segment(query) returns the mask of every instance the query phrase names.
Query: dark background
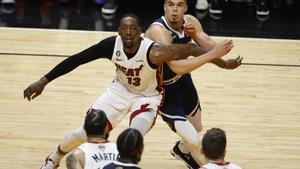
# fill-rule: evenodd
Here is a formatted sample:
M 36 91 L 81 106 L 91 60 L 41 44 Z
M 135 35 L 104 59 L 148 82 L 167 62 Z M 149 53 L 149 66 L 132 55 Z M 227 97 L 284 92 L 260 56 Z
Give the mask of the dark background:
M 126 13 L 133 13 L 140 17 L 144 32 L 152 22 L 163 14 L 163 0 L 118 0 L 118 11 L 113 15 L 103 15 L 101 12 L 101 5 L 97 5 L 91 0 L 72 0 L 68 3 L 62 3 L 56 0 L 16 0 L 16 4 L 12 5 L 1 5 L 0 10 L 0 26 L 5 27 L 47 28 L 54 29 L 65 29 L 99 31 L 116 31 L 120 17 Z M 290 39 L 300 39 L 300 2 L 295 0 L 293 5 L 287 5 L 283 3 L 279 6 L 270 5 L 270 16 L 261 18 L 256 16 L 256 4 L 252 2 L 230 2 L 225 4 L 223 10 L 223 15 L 218 18 L 213 17 L 206 11 L 199 11 L 195 10 L 196 1 L 190 0 L 188 13 L 193 15 L 199 19 L 204 29 L 209 35 L 216 36 L 247 37 Z

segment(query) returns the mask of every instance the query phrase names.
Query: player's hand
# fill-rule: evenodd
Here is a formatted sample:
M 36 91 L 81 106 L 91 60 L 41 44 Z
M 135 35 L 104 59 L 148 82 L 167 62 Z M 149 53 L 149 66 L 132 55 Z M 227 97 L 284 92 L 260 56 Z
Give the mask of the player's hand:
M 33 83 L 27 87 L 24 91 L 24 99 L 28 98 L 26 99 L 29 101 L 30 101 L 41 94 L 44 89 L 44 88 L 48 82 L 48 80 L 44 77 L 42 78 L 34 83 Z
M 227 69 L 234 69 L 238 67 L 242 64 L 243 57 L 239 56 L 238 57 L 234 59 L 230 59 L 226 60 L 226 64 L 224 68 Z
M 196 36 L 196 30 L 193 24 L 191 23 L 184 23 L 183 27 L 184 29 L 185 34 L 186 34 L 193 38 L 194 37 Z
M 231 50 L 234 46 L 233 41 L 231 40 L 225 40 L 221 42 L 216 45 L 212 51 L 213 53 L 214 51 L 214 56 L 217 58 L 219 58 L 225 55 L 231 51 Z

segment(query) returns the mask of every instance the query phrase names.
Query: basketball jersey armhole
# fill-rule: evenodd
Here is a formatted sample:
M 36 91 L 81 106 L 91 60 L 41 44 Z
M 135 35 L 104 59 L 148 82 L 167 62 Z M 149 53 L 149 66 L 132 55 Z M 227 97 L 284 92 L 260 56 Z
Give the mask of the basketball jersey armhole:
M 149 47 L 147 51 L 147 57 L 146 55 L 147 59 L 147 62 L 149 66 L 153 69 L 157 69 L 158 67 L 159 66 L 155 64 L 150 61 L 150 51 L 152 48 L 155 42 L 153 42 Z

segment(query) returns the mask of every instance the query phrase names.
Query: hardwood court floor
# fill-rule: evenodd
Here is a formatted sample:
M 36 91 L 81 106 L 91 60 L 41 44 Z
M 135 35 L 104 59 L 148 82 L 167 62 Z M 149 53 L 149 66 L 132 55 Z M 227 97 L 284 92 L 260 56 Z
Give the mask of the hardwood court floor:
M 193 78 L 200 95 L 203 112 L 203 119 L 204 131 L 212 127 L 221 127 L 227 132 L 228 141 L 226 158 L 241 165 L 246 169 L 267 169 L 271 168 L 292 169 L 298 169 L 300 158 L 300 41 L 288 40 L 233 38 L 236 46 L 226 58 L 235 57 L 239 54 L 244 57 L 244 64 L 237 70 L 222 70 L 211 64 L 202 67 L 193 72 Z M 68 55 L 78 52 L 102 39 L 115 33 L 109 32 L 62 31 L 51 30 L 0 28 L 0 104 L 1 108 L 0 117 L 0 169 L 12 168 L 17 169 L 37 169 L 48 154 L 54 150 L 64 135 L 81 124 L 87 109 L 106 88 L 114 76 L 114 66 L 109 61 L 100 60 L 81 66 L 74 71 L 50 83 L 41 96 L 30 102 L 23 99 L 23 89 L 46 73 Z M 145 137 L 145 151 L 140 165 L 145 169 L 180 169 L 186 166 L 180 161 L 176 160 L 169 154 L 169 150 L 178 138 L 159 117 L 155 126 Z M 117 136 L 128 124 L 128 117 L 111 133 L 111 140 L 115 141 Z M 63 160 L 60 168 L 65 169 L 65 161 Z M 224 38 L 213 37 L 218 41 Z

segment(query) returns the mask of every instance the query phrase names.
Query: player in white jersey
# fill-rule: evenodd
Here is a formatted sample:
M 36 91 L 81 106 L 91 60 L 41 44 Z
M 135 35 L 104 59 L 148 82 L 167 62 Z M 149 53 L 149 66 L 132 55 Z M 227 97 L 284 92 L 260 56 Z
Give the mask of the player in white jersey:
M 229 162 L 225 161 L 226 147 L 226 145 L 227 141 L 225 132 L 221 129 L 217 128 L 212 128 L 205 133 L 202 140 L 202 148 L 201 150 L 202 152 L 209 162 L 201 167 L 200 169 L 242 169 L 241 167 L 236 164 Z
M 68 155 L 66 162 L 67 169 L 102 169 L 106 165 L 116 160 L 118 156 L 118 152 L 116 144 L 108 141 L 109 129 L 108 124 L 108 120 L 105 113 L 101 110 L 91 109 L 85 118 L 84 127 L 85 132 L 86 130 L 87 138 L 87 143 L 82 144 Z
M 48 83 L 56 78 L 65 74 L 73 70 L 79 66 L 99 58 L 109 58 L 117 67 L 116 77 L 103 95 L 99 97 L 93 105 L 91 109 L 102 109 L 108 117 L 110 129 L 117 125 L 128 113 L 131 113 L 130 120 L 130 127 L 139 130 L 143 136 L 149 131 L 155 122 L 157 110 L 161 103 L 163 89 L 160 85 L 161 81 L 160 65 L 164 62 L 186 58 L 191 55 L 203 58 L 204 63 L 216 58 L 223 56 L 229 52 L 233 46 L 232 40 L 224 41 L 218 45 L 215 49 L 207 53 L 200 47 L 194 44 L 186 44 L 182 45 L 177 44 L 163 45 L 153 42 L 145 38 L 141 37 L 141 29 L 138 18 L 133 15 L 126 15 L 121 19 L 118 31 L 119 35 L 107 38 L 95 45 L 85 50 L 66 59 L 60 63 L 47 74 L 24 90 L 24 98 L 27 98 L 29 101 L 41 94 L 44 88 Z M 77 147 L 77 146 L 86 141 L 86 134 L 81 126 L 65 136 L 55 152 L 50 154 L 46 159 L 45 163 L 41 169 L 50 169 L 57 168 L 63 156 Z

